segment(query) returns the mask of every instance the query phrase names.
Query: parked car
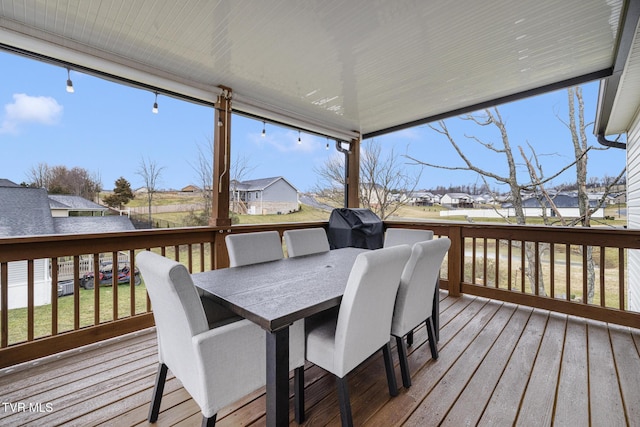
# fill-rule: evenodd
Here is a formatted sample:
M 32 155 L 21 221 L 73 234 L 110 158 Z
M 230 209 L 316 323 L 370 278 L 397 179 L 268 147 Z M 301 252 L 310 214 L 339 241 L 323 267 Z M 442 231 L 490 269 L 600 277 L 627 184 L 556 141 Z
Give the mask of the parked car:
M 113 266 L 112 262 L 104 262 L 100 264 L 99 277 L 99 286 L 108 286 L 112 285 L 113 270 Z M 119 267 L 117 274 L 117 283 L 119 284 L 130 283 L 131 270 L 129 264 L 124 264 Z M 95 277 L 94 272 L 87 272 L 81 279 L 81 286 L 85 289 L 93 289 L 95 285 Z M 136 267 L 134 274 L 134 282 L 136 286 L 141 284 L 141 277 L 138 269 Z

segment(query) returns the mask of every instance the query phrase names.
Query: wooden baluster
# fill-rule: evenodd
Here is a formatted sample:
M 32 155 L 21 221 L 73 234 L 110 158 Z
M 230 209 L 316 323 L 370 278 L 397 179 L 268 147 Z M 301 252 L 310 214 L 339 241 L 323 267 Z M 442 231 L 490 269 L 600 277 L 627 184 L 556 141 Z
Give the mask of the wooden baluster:
M 130 277 L 129 281 L 130 289 L 130 316 L 134 316 L 136 313 L 136 290 L 135 259 L 135 251 L 130 249 L 129 254 L 130 265 L 129 263 L 130 273 L 129 271 Z
M 34 302 L 35 292 L 34 288 L 35 284 L 34 275 L 34 261 L 30 258 L 27 262 L 27 341 L 33 341 L 34 337 Z
M 0 265 L 0 347 L 4 348 L 8 346 L 8 271 L 8 263 L 3 261 Z
M 499 289 L 500 277 L 500 272 L 499 268 L 500 264 L 500 241 L 499 239 L 495 239 L 495 287 Z
M 58 292 L 57 285 L 59 280 L 58 261 L 58 257 L 50 258 L 51 268 L 51 279 L 52 283 L 51 292 L 51 335 L 53 336 L 57 335 L 58 331 Z
M 112 300 L 113 308 L 112 312 L 113 316 L 112 318 L 115 322 L 119 317 L 118 302 L 118 252 L 114 251 L 112 254 L 112 294 L 113 298 Z
M 626 289 L 625 282 L 625 255 L 624 257 L 625 249 L 623 248 L 618 248 L 618 258 L 619 262 L 618 273 L 618 278 L 619 300 L 619 310 L 626 310 L 625 303 L 625 287 Z
M 79 256 L 75 255 L 73 258 L 74 284 L 74 291 L 73 295 L 74 301 L 74 317 L 73 322 L 74 326 L 74 330 L 80 329 L 80 277 L 79 273 L 80 269 Z
M 94 325 L 100 325 L 100 264 L 99 259 L 100 257 L 98 253 L 94 253 L 92 256 L 93 264 L 93 270 L 94 278 L 93 276 L 94 286 L 93 290 L 94 302 Z
M 550 277 L 550 297 L 555 299 L 555 246 L 552 242 L 549 246 L 549 257 Z

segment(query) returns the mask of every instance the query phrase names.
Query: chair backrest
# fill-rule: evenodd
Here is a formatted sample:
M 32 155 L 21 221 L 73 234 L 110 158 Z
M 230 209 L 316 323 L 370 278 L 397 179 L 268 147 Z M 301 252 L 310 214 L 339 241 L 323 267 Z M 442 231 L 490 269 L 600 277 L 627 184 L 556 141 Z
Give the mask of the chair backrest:
M 432 316 L 433 300 L 441 265 L 451 243 L 449 238 L 440 238 L 433 240 L 418 242 L 413 246 L 411 256 L 404 269 L 401 277 L 400 284 L 396 298 L 391 331 L 394 336 L 403 336 L 420 324 Z
M 357 257 L 348 280 L 339 310 L 335 336 L 335 374 L 341 377 L 345 375 L 367 358 L 388 343 L 395 299 L 402 271 L 411 254 L 411 249 L 407 244 L 393 247 L 363 252 Z
M 136 264 L 141 273 L 152 304 L 158 339 L 158 353 L 161 362 L 167 365 L 178 378 L 182 378 L 192 367 L 183 361 L 188 360 L 194 360 L 192 337 L 209 329 L 204 310 L 200 298 L 189 273 L 184 265 L 152 252 L 145 251 L 136 255 Z
M 225 238 L 230 261 L 230 266 L 234 267 L 278 260 L 283 258 L 282 242 L 278 231 L 259 232 L 238 234 L 229 234 Z
M 403 244 L 407 244 L 411 246 L 418 242 L 429 240 L 433 240 L 433 231 L 429 230 L 408 229 L 398 228 L 390 228 L 385 231 L 384 247 L 389 247 Z
M 317 253 L 326 252 L 330 250 L 330 248 L 326 232 L 323 228 L 311 228 L 309 229 L 288 230 L 284 232 L 284 239 L 289 257 L 294 257 L 307 255 Z

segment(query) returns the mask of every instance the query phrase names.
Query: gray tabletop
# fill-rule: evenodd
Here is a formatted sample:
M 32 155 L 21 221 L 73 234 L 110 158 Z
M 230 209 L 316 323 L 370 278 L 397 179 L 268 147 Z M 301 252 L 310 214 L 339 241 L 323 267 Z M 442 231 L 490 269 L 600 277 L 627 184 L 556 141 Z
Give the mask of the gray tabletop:
M 339 305 L 352 267 L 358 254 L 367 250 L 354 248 L 342 248 L 323 253 L 258 264 L 209 271 L 192 275 L 194 284 L 205 291 L 208 296 L 240 315 L 252 321 L 268 331 L 275 331 L 298 320 Z

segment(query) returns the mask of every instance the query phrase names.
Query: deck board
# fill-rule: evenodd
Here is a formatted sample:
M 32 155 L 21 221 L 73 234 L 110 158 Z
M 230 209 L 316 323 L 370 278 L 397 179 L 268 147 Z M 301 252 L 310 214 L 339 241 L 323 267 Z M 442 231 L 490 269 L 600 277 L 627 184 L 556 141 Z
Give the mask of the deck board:
M 561 316 L 551 313 L 547 325 L 539 350 L 537 355 L 556 354 L 558 357 L 536 357 L 531 375 L 521 406 L 521 410 L 518 416 L 518 424 L 523 426 L 538 425 L 548 425 L 552 424 L 556 391 L 566 326 L 566 316 Z
M 508 328 L 505 327 L 484 359 L 469 381 L 441 425 L 455 427 L 465 425 L 477 425 L 488 403 L 488 399 L 492 394 L 504 370 L 513 349 L 517 343 L 530 317 L 532 309 L 524 307 L 518 307 L 508 322 Z
M 417 328 L 408 355 L 413 385 L 408 390 L 402 387 L 396 349 L 392 348 L 400 395 L 394 398 L 389 397 L 381 353 L 374 355 L 348 376 L 355 424 L 371 426 L 492 425 L 638 425 L 640 408 L 640 330 L 633 329 L 472 296 L 450 297 L 443 291 L 441 295 L 441 324 L 438 361 L 431 360 L 425 327 Z M 156 339 L 152 329 L 35 362 L 0 370 L 0 394 L 4 401 L 51 404 L 52 412 L 11 411 L 0 407 L 0 425 L 131 426 L 149 426 L 146 420 L 157 364 Z M 308 426 L 332 426 L 341 424 L 334 378 L 308 362 L 305 371 L 305 404 Z M 169 372 L 157 427 L 200 425 L 201 415 L 197 406 L 175 377 Z M 218 415 L 218 426 L 265 425 L 265 397 L 263 388 L 222 409 Z M 295 425 L 292 399 L 290 405 L 290 425 Z
M 556 396 L 555 424 L 562 426 L 584 426 L 589 425 L 589 411 L 587 345 L 586 323 L 584 319 L 569 316 L 568 320 L 560 373 Z
M 590 422 L 594 425 L 628 425 L 621 397 L 619 379 L 607 328 L 602 322 L 590 321 L 587 323 L 588 333 L 589 370 L 590 396 Z
M 625 375 L 626 372 L 640 372 L 640 354 L 634 344 L 632 336 L 627 329 L 616 327 L 610 327 L 609 332 L 615 357 L 615 361 L 617 368 L 621 391 L 624 397 L 625 411 L 630 422 L 633 420 L 640 424 L 640 383 L 631 376 Z
M 538 310 L 534 310 L 520 339 L 513 350 L 502 375 L 479 422 L 479 425 L 505 425 L 513 423 L 517 418 L 520 408 L 520 404 L 530 377 L 532 368 L 545 331 L 548 318 L 548 313 Z

